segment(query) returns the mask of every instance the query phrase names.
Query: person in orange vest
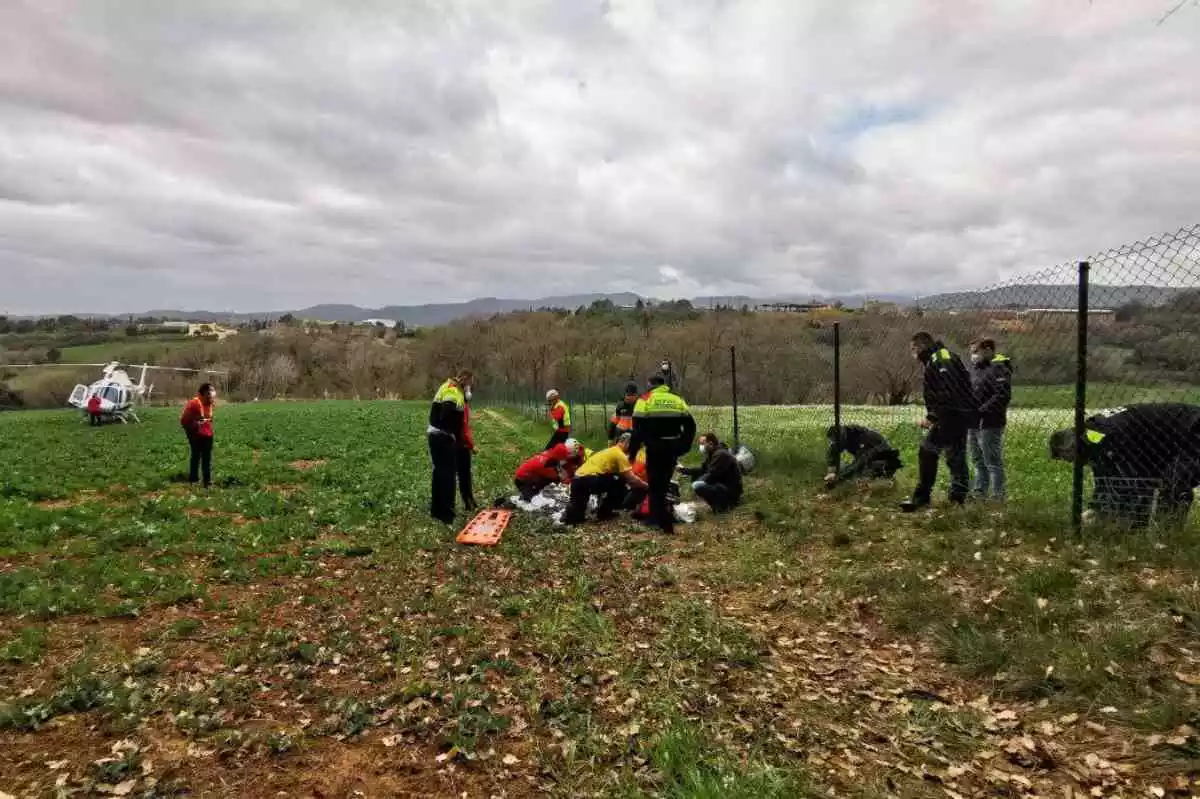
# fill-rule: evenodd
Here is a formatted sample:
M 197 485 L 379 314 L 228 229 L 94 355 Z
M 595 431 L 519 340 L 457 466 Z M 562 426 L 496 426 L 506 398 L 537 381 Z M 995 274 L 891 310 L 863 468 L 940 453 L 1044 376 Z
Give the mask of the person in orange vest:
M 102 411 L 101 400 L 98 395 L 94 394 L 88 399 L 87 406 L 87 411 L 89 418 L 89 424 L 92 426 L 100 426 L 102 423 Z
M 637 385 L 631 381 L 625 387 L 623 399 L 616 404 L 608 425 L 608 440 L 613 443 L 623 432 L 631 432 L 633 427 L 633 414 L 639 394 Z
M 571 416 L 569 407 L 561 398 L 558 390 L 552 389 L 546 393 L 546 400 L 548 408 L 548 414 L 553 430 L 551 437 L 544 449 L 549 450 L 557 444 L 564 443 L 571 435 Z
M 186 433 L 190 448 L 189 482 L 194 484 L 200 480 L 202 473 L 203 485 L 207 489 L 211 484 L 211 463 L 213 447 L 213 416 L 216 393 L 214 387 L 209 383 L 204 383 L 200 387 L 197 395 L 186 404 L 180 419 L 180 423 Z

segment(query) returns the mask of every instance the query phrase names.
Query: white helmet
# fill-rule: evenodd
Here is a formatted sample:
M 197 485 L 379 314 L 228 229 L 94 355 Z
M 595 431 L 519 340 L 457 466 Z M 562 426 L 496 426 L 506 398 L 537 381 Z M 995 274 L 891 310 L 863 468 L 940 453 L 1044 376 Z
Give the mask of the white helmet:
M 570 456 L 574 457 L 579 454 L 581 447 L 580 442 L 573 438 L 567 438 L 564 443 Z
M 556 399 L 560 396 L 556 389 L 550 389 L 546 394 L 546 400 L 551 401 Z

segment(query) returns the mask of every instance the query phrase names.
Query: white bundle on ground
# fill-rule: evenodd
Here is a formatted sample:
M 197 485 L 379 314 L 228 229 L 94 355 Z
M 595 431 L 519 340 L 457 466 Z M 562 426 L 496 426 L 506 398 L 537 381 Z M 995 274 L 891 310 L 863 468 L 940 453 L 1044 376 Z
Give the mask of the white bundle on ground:
M 696 521 L 698 509 L 697 503 L 691 502 L 682 502 L 674 505 L 674 515 L 677 522 L 688 524 L 694 523 Z
M 735 453 L 735 457 L 740 467 L 743 474 L 749 474 L 754 468 L 756 464 L 755 455 L 744 445 L 740 445 Z

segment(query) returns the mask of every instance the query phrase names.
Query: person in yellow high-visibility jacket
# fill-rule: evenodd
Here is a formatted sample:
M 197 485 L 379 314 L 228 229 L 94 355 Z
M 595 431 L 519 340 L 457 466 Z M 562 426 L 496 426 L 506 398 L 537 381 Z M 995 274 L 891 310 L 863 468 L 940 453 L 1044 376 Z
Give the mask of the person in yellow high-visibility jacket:
M 563 443 L 571 436 L 571 415 L 569 407 L 561 398 L 558 391 L 554 389 L 550 389 L 545 396 L 548 408 L 548 415 L 552 428 L 552 434 L 544 449 L 549 450 L 558 444 Z
M 643 445 L 646 449 L 646 467 L 649 496 L 650 521 L 667 534 L 674 533 L 674 514 L 668 500 L 668 493 L 678 457 L 690 451 L 696 434 L 696 423 L 686 402 L 672 391 L 663 374 L 657 373 L 649 379 L 649 391 L 640 397 L 635 405 L 630 456 L 635 458 Z
M 462 370 L 454 377 L 442 383 L 435 394 L 430 408 L 427 436 L 432 463 L 431 516 L 446 524 L 453 523 L 455 516 L 455 490 L 460 458 L 459 449 L 467 445 L 470 433 L 466 417 L 467 407 L 473 375 L 469 370 Z

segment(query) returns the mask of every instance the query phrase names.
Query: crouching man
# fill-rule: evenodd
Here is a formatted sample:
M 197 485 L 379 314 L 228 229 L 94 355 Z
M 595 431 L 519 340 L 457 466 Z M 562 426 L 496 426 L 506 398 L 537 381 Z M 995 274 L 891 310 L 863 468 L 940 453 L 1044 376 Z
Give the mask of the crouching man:
M 840 430 L 835 426 L 830 426 L 827 431 L 828 450 L 826 458 L 827 470 L 824 482 L 829 486 L 855 479 L 894 479 L 894 474 L 903 466 L 899 453 L 880 432 L 858 425 L 843 425 Z M 850 464 L 842 465 L 843 454 L 847 454 L 853 459 Z
M 571 484 L 568 504 L 561 521 L 567 525 L 579 524 L 585 521 L 589 501 L 592 496 L 598 496 L 600 500 L 596 518 L 599 522 L 613 518 L 625 498 L 629 488 L 644 490 L 648 488 L 646 482 L 634 474 L 628 455 L 631 436 L 627 433 L 619 436 L 615 444 L 590 456 L 576 472 Z
M 531 457 L 516 470 L 514 477 L 514 483 L 522 500 L 528 502 L 549 485 L 560 483 L 569 484 L 589 453 L 576 439 L 571 438 Z
M 680 474 L 693 479 L 692 488 L 695 494 L 706 502 L 714 512 L 720 513 L 736 506 L 741 500 L 743 489 L 741 468 L 736 458 L 724 443 L 720 442 L 714 433 L 705 433 L 699 439 L 699 449 L 704 459 L 700 467 L 678 467 Z

